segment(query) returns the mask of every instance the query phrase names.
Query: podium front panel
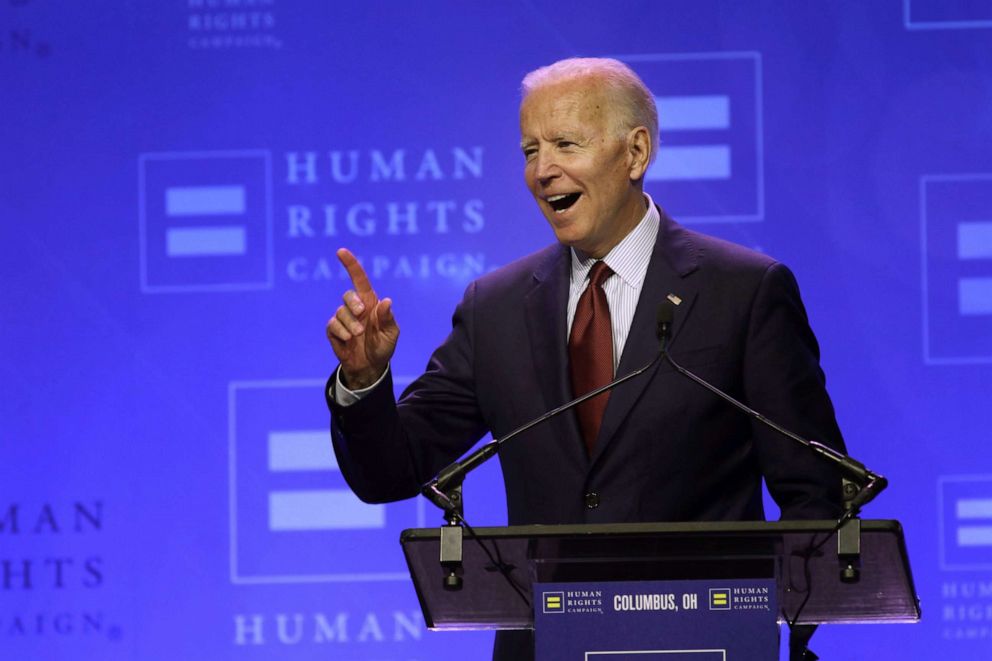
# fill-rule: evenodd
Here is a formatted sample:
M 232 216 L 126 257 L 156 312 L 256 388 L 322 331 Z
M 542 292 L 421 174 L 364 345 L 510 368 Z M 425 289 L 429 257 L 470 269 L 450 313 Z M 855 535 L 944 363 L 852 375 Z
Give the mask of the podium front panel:
M 797 623 L 914 622 L 921 616 L 900 526 L 896 521 L 862 521 L 861 532 L 860 578 L 854 583 L 841 582 L 834 521 L 803 521 L 559 526 L 525 526 L 476 529 L 477 539 L 465 532 L 460 590 L 445 589 L 446 570 L 439 564 L 439 528 L 405 530 L 400 538 L 428 627 L 435 629 L 532 629 L 534 620 L 530 597 L 534 582 L 579 583 L 593 581 L 680 580 L 726 578 L 774 578 L 778 586 L 779 622 L 791 620 L 812 588 Z

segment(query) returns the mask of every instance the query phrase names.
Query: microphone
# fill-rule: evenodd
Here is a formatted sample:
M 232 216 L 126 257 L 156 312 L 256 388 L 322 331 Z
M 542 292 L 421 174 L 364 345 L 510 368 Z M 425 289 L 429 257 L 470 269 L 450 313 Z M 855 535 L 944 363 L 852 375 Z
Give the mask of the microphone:
M 667 344 L 671 338 L 672 326 L 674 319 L 674 306 L 670 301 L 666 300 L 659 304 L 656 314 L 657 324 L 657 336 L 659 340 L 660 352 L 664 355 L 667 351 Z

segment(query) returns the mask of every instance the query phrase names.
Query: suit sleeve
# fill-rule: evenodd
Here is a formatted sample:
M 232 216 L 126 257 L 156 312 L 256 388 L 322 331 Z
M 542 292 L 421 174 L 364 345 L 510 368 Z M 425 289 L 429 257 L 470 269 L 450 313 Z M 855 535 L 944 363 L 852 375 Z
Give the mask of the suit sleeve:
M 394 400 L 392 375 L 361 400 L 347 407 L 338 406 L 331 395 L 325 396 L 331 412 L 331 437 L 341 472 L 352 489 L 364 502 L 388 502 L 416 496 L 421 486 L 443 468 L 463 454 L 483 436 L 487 428 L 479 409 L 475 388 L 473 346 L 473 313 L 476 286 L 472 284 L 454 313 L 451 333 L 430 358 L 425 373 L 405 390 L 398 403 Z M 333 386 L 335 379 L 333 373 L 327 385 Z
M 775 262 L 766 270 L 756 293 L 749 320 L 743 369 L 746 398 L 750 406 L 771 420 L 809 440 L 816 440 L 843 452 L 845 447 L 825 385 L 825 377 L 819 363 L 819 347 L 808 321 L 794 276 L 784 265 Z M 756 421 L 752 421 L 753 435 L 760 468 L 772 496 L 781 509 L 783 519 L 835 518 L 841 511 L 841 477 L 833 466 L 797 443 L 780 435 Z

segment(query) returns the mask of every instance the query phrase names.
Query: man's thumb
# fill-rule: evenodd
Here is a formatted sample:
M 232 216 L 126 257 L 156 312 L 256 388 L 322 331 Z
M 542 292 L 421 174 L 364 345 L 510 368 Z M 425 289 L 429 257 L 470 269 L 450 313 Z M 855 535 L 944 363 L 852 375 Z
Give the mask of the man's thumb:
M 397 326 L 392 310 L 392 302 L 390 298 L 384 298 L 379 301 L 376 307 L 375 312 L 379 327 L 383 330 L 391 333 Z

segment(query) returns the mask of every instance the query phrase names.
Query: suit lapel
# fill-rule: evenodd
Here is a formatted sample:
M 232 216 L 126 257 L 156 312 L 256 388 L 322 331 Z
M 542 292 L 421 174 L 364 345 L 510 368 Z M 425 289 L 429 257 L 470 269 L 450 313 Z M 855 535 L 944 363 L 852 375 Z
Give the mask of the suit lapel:
M 570 271 L 570 250 L 562 245 L 534 273 L 535 286 L 525 297 L 526 322 L 528 329 L 534 367 L 534 379 L 540 386 L 544 399 L 544 409 L 549 410 L 572 399 L 568 368 L 567 345 L 567 311 Z M 554 431 L 555 441 L 561 445 L 568 456 L 579 457 L 585 463 L 585 453 L 576 417 L 573 412 L 567 412 L 548 422 Z
M 661 223 L 633 319 L 617 371 L 617 376 L 628 374 L 648 363 L 659 353 L 659 343 L 656 334 L 657 305 L 671 295 L 679 299 L 673 324 L 672 345 L 676 342 L 698 294 L 693 279 L 686 277 L 698 268 L 699 254 L 689 235 L 661 210 Z M 615 438 L 617 431 L 660 367 L 660 362 L 645 373 L 618 387 L 611 393 L 592 459 L 594 464 Z

